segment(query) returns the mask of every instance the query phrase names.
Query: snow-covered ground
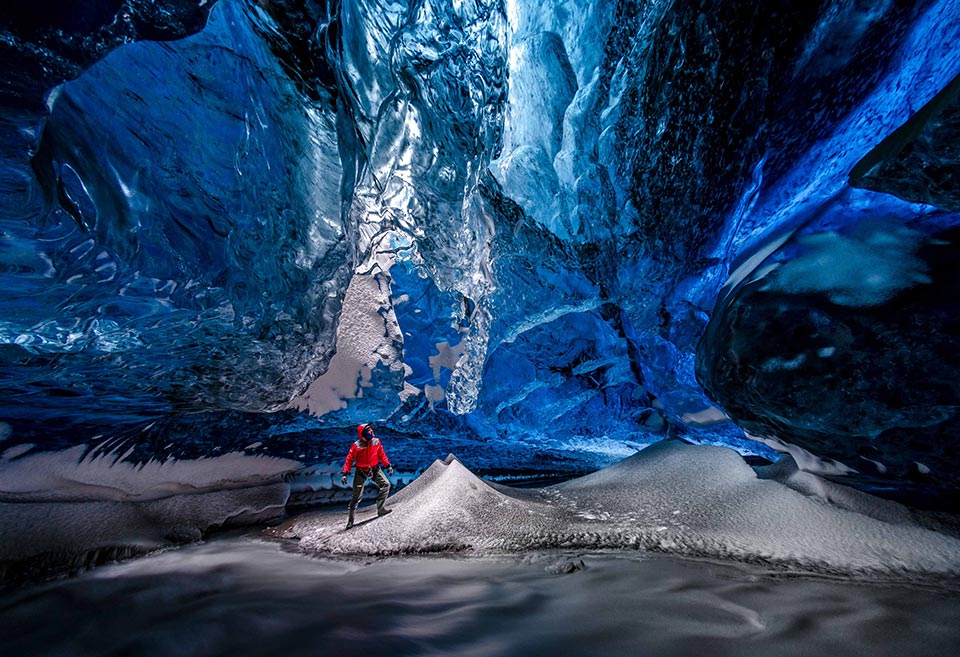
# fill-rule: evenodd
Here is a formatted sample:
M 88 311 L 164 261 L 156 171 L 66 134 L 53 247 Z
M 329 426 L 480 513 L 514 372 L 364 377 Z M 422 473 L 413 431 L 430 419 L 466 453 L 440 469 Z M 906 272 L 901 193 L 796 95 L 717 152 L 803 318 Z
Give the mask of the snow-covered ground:
M 155 461 L 137 464 L 122 460 L 126 455 L 85 455 L 83 445 L 63 451 L 21 455 L 19 450 L 9 450 L 0 457 L 0 581 L 27 578 L 94 564 L 106 558 L 136 554 L 175 544 L 198 540 L 210 528 L 267 522 L 283 517 L 291 486 L 283 478 L 300 466 L 299 462 L 234 453 L 204 459 Z
M 918 525 L 907 508 L 852 491 L 817 476 L 782 467 L 764 470 L 761 477 L 731 450 L 671 442 L 657 443 L 604 470 L 545 489 L 520 490 L 488 483 L 475 476 L 453 457 L 434 463 L 423 475 L 389 499 L 395 513 L 379 519 L 371 506 L 359 513 L 355 527 L 345 531 L 345 512 L 325 511 L 301 515 L 270 531 L 275 536 L 298 540 L 302 550 L 330 554 L 386 555 L 438 552 L 496 553 L 554 549 L 606 549 L 629 548 L 775 565 L 811 572 L 902 577 L 960 575 L 960 540 Z
M 954 657 L 960 647 L 960 540 L 920 526 L 909 509 L 844 488 L 785 462 L 754 471 L 733 451 L 671 442 L 654 445 L 605 470 L 555 486 L 522 490 L 484 482 L 453 458 L 437 462 L 390 500 L 394 513 L 379 519 L 371 508 L 360 512 L 357 526 L 346 532 L 344 511 L 307 512 L 267 531 L 275 539 L 265 540 L 261 529 L 251 529 L 89 571 L 75 577 L 0 592 L 0 643 L 4 655 L 235 657 L 266 655 L 525 657 L 565 655 L 757 656 Z M 151 500 L 84 502 L 134 510 L 153 504 L 183 504 L 184 494 Z M 140 521 L 156 528 L 178 515 L 162 515 Z M 236 495 L 239 490 L 198 492 L 198 503 L 218 494 Z M 217 516 L 223 512 L 215 506 L 186 517 Z M 35 517 L 37 529 L 64 519 Z M 82 515 L 58 529 L 83 526 Z

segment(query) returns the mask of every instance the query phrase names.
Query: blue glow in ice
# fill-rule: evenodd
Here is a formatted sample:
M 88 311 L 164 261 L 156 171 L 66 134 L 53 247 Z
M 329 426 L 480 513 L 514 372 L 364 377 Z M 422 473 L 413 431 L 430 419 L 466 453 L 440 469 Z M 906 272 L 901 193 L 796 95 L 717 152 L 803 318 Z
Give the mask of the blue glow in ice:
M 19 53 L 0 96 L 0 308 L 0 420 L 9 423 L 5 447 L 29 442 L 54 449 L 122 434 L 124 443 L 188 444 L 212 452 L 247 431 L 295 438 L 260 441 L 276 456 L 318 455 L 356 422 L 370 420 L 401 435 L 470 442 L 489 470 L 517 466 L 548 472 L 586 470 L 668 435 L 773 458 L 743 430 L 765 432 L 862 467 L 863 485 L 889 482 L 926 493 L 957 484 L 940 470 L 960 471 L 954 453 L 910 432 L 948 436 L 957 422 L 956 362 L 957 309 L 941 292 L 953 286 L 957 212 L 894 198 L 952 199 L 949 157 L 938 162 L 938 180 L 926 181 L 909 153 L 880 151 L 902 175 L 887 189 L 886 169 L 871 168 L 868 190 L 850 187 L 851 169 L 904 123 L 925 152 L 951 153 L 954 101 L 938 94 L 960 75 L 960 2 L 882 3 L 864 12 L 849 5 L 739 8 L 731 4 L 507 1 L 297 3 L 220 0 L 204 25 L 189 11 L 165 33 L 102 34 L 69 59 L 65 40 L 2 24 L 2 47 Z M 60 58 L 42 77 L 30 66 L 42 46 Z M 924 390 L 899 406 L 890 400 L 910 386 Z M 848 422 L 841 411 L 853 403 L 869 417 Z M 881 455 L 869 441 L 886 434 L 891 444 Z M 936 112 L 913 114 L 937 97 Z M 94 28 L 67 25 L 74 36 Z

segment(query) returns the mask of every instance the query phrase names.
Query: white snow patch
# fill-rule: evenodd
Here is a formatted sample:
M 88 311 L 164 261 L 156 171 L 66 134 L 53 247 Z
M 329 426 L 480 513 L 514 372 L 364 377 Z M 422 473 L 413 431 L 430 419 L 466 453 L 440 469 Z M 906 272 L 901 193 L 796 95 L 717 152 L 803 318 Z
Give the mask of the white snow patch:
M 431 367 L 435 381 L 440 381 L 440 372 L 441 368 L 445 368 L 451 371 L 455 370 L 464 352 L 465 345 L 463 340 L 456 345 L 452 346 L 446 341 L 435 344 L 438 354 L 429 357 L 429 366 Z
M 302 395 L 291 400 L 289 407 L 319 416 L 346 408 L 348 400 L 362 398 L 364 389 L 371 385 L 371 372 L 379 363 L 392 368 L 404 368 L 398 349 L 403 340 L 390 299 L 390 287 L 386 277 L 376 274 L 358 274 L 353 276 L 346 292 L 336 338 L 337 347 L 325 373 L 313 382 Z
M 81 445 L 63 451 L 32 454 L 15 460 L 20 446 L 6 451 L 0 459 L 0 500 L 15 501 L 52 501 L 81 500 L 144 501 L 180 494 L 247 486 L 278 480 L 284 474 L 299 468 L 300 464 L 291 460 L 249 455 L 237 452 L 202 459 L 157 461 L 135 464 L 120 460 L 124 455 L 105 454 L 84 458 L 85 446 Z
M 840 476 L 857 473 L 857 471 L 843 463 L 828 458 L 820 457 L 796 445 L 791 444 L 774 437 L 766 437 L 756 436 L 745 432 L 745 436 L 750 439 L 767 445 L 778 452 L 789 455 L 793 458 L 800 470 L 819 475 L 835 475 Z
M 650 444 L 646 443 L 623 442 L 605 436 L 599 439 L 593 438 L 572 437 L 558 445 L 557 449 L 561 451 L 597 454 L 621 459 L 632 455 Z
M 17 445 L 6 450 L 0 456 L 0 462 L 13 459 L 26 453 L 35 446 L 32 444 L 28 443 L 26 444 Z
M 882 462 L 862 456 L 858 457 L 872 464 L 876 468 L 878 472 L 882 474 L 887 472 L 887 467 Z
M 714 406 L 708 406 L 707 408 L 693 413 L 684 413 L 680 420 L 686 424 L 705 426 L 729 421 L 729 417 L 720 409 Z
M 434 404 L 444 399 L 445 395 L 445 389 L 441 386 L 437 385 L 425 384 L 423 391 L 431 409 L 434 409 Z

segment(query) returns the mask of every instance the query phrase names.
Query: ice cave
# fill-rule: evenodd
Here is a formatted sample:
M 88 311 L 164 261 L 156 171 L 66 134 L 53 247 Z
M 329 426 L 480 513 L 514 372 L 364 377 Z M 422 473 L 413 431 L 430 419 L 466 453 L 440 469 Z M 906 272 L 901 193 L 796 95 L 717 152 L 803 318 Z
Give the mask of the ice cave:
M 0 651 L 5 655 L 478 655 L 828 655 L 960 655 L 960 134 L 960 0 L 786 0 L 5 0 L 0 11 Z M 350 447 L 382 446 L 380 462 L 350 461 Z M 378 513 L 378 476 L 389 481 L 388 516 Z

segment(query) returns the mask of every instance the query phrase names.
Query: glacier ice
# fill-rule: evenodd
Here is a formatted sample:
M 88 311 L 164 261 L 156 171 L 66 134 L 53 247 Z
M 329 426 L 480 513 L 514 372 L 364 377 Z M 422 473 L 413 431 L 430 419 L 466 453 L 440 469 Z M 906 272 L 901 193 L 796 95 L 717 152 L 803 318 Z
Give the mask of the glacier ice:
M 5 7 L 0 17 L 0 49 L 3 73 L 0 77 L 0 97 L 5 108 L 36 109 L 37 101 L 51 88 L 80 74 L 82 70 L 118 46 L 138 40 L 164 41 L 185 37 L 202 29 L 214 3 L 203 0 L 173 0 L 162 2 L 95 0 L 84 4 L 82 10 L 60 4 L 15 2 Z
M 960 124 L 960 76 L 958 76 L 905 123 L 868 153 L 850 172 L 850 184 L 863 188 L 890 193 L 907 200 L 926 203 L 954 211 L 960 211 L 956 186 L 958 163 L 955 150 L 949 145 L 955 143 Z
M 158 461 L 135 464 L 122 461 L 123 455 L 104 453 L 78 446 L 55 453 L 27 453 L 15 448 L 0 454 L 0 578 L 7 584 L 18 580 L 51 574 L 195 540 L 211 529 L 267 522 L 283 517 L 291 486 L 283 477 L 300 466 L 296 461 L 261 457 L 238 451 L 208 458 Z
M 260 454 L 328 464 L 351 423 L 376 419 L 397 438 L 400 458 L 425 459 L 454 443 L 466 460 L 488 471 L 579 474 L 667 436 L 776 459 L 769 445 L 785 441 L 843 463 L 845 479 L 875 490 L 911 491 L 931 503 L 956 489 L 956 309 L 950 300 L 956 239 L 955 124 L 960 28 L 957 0 L 861 5 L 841 0 L 805 5 L 749 7 L 730 3 L 516 0 L 349 2 L 221 0 L 215 3 L 128 1 L 92 4 L 84 16 L 0 13 L 0 51 L 9 74 L 0 82 L 0 303 L 1 449 L 31 443 L 36 453 L 105 444 L 134 462 L 213 455 L 256 443 Z
M 31 194 L 45 199 L 42 215 L 10 227 L 17 241 L 30 242 L 45 265 L 5 270 L 6 276 L 27 281 L 30 296 L 16 283 L 5 284 L 3 333 L 16 374 L 4 382 L 9 407 L 39 379 L 48 382 L 31 401 L 27 413 L 48 413 L 82 419 L 101 411 L 120 415 L 132 405 L 134 415 L 215 408 L 276 409 L 321 372 L 332 351 L 336 314 L 349 271 L 337 197 L 339 170 L 334 116 L 320 104 L 305 103 L 259 34 L 269 17 L 242 3 L 222 3 L 200 34 L 172 43 L 139 42 L 116 50 L 59 91 L 29 165 L 37 175 Z
M 863 480 L 899 479 L 920 490 L 956 485 L 952 440 L 958 421 L 955 391 L 957 322 L 949 292 L 957 286 L 955 228 L 928 236 L 901 223 L 856 223 L 841 230 L 803 234 L 772 252 L 757 274 L 718 303 L 700 346 L 699 377 L 706 390 L 753 435 L 780 437 L 820 455 L 839 460 Z

